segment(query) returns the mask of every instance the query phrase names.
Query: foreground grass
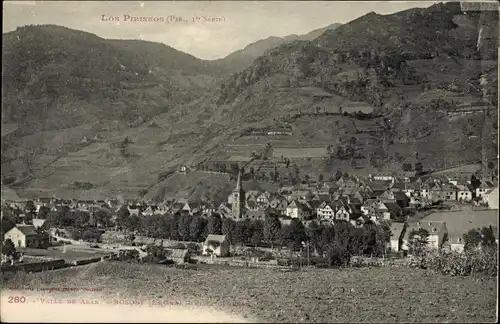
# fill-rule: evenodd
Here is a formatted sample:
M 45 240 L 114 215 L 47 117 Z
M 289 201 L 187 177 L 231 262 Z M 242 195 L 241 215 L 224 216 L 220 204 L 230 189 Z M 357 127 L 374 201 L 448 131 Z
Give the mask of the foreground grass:
M 42 273 L 29 274 L 19 273 L 3 281 L 2 287 L 15 288 L 66 287 L 99 288 L 104 295 L 163 300 L 172 305 L 182 305 L 205 306 L 229 312 L 254 320 L 273 322 L 494 322 L 496 318 L 496 278 L 455 277 L 432 274 L 424 270 L 401 268 L 357 268 L 341 270 L 321 269 L 293 272 L 283 272 L 273 269 L 234 268 L 202 265 L 190 270 L 168 268 L 155 265 L 146 265 L 112 262 L 104 262 L 84 266 Z

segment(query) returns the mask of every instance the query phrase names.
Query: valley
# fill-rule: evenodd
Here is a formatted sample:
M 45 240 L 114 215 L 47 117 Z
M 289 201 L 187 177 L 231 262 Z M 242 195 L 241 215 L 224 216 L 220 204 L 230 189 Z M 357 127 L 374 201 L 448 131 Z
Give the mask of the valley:
M 496 23 L 483 30 L 484 41 L 479 56 L 470 54 L 477 42 L 477 15 L 463 15 L 458 5 L 445 4 L 388 15 L 369 14 L 344 25 L 335 24 L 308 36 L 289 37 L 279 45 L 253 46 L 254 61 L 236 72 L 230 63 L 221 69 L 222 60 L 204 61 L 162 44 L 142 41 L 106 40 L 94 35 L 53 25 L 24 27 L 3 36 L 6 67 L 2 127 L 2 167 L 3 183 L 22 196 L 50 195 L 101 198 L 119 195 L 130 197 L 155 196 L 148 191 L 170 186 L 168 175 L 184 164 L 195 171 L 212 162 L 236 163 L 257 169 L 262 165 L 279 165 L 285 157 L 307 177 L 316 179 L 321 174 L 333 174 L 338 170 L 363 175 L 375 172 L 399 171 L 404 163 L 420 163 L 428 170 L 477 163 L 481 158 L 482 112 L 454 115 L 455 110 L 486 104 L 493 108 L 496 104 L 497 64 L 492 48 L 496 40 L 491 37 Z M 467 36 L 455 52 L 428 39 L 420 39 L 417 26 L 427 30 L 446 30 L 439 42 L 453 44 L 457 38 Z M 485 142 L 487 156 L 491 158 L 497 155 L 497 125 L 492 121 L 485 132 L 493 137 Z M 292 135 L 247 135 L 248 131 L 267 128 L 287 128 Z M 44 55 L 21 58 L 18 53 L 42 50 Z M 407 35 L 405 40 L 388 36 L 388 30 Z M 92 188 L 82 189 L 74 186 L 74 182 L 89 182 Z M 438 16 L 444 21 L 423 26 L 423 22 Z M 372 25 L 379 28 L 368 33 L 377 37 L 359 36 Z M 498 112 L 493 109 L 487 119 L 497 120 Z M 346 148 L 355 152 L 348 156 L 337 153 Z M 65 42 L 56 44 L 57 37 L 63 37 Z M 403 50 L 394 51 L 394 46 L 403 46 Z M 268 156 L 255 156 L 267 150 Z

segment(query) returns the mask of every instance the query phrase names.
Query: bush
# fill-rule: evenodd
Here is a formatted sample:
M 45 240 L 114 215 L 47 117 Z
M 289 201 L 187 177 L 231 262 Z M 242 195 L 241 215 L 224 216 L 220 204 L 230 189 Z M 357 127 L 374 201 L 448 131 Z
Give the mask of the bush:
M 454 251 L 446 251 L 442 249 L 438 251 L 429 252 L 425 257 L 423 261 L 424 265 L 428 268 L 445 274 L 449 274 L 455 276 L 467 276 L 477 274 L 481 274 L 489 276 L 497 276 L 497 269 L 498 251 L 497 247 L 488 247 L 480 250 L 478 249 L 462 252 L 462 253 Z
M 196 253 L 200 252 L 200 246 L 198 244 L 192 243 L 190 243 L 185 246 L 185 248 L 186 248 L 192 253 Z
M 262 255 L 264 256 L 259 257 L 259 260 L 262 261 L 266 261 L 273 260 L 275 259 L 273 253 L 269 252 L 266 252 Z

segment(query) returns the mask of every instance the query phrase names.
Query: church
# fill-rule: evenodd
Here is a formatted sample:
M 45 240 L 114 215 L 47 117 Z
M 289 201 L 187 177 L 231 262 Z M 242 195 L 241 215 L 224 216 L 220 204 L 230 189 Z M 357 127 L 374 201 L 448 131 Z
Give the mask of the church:
M 231 202 L 231 216 L 235 221 L 241 220 L 245 216 L 246 202 L 245 192 L 241 184 L 241 170 L 238 174 L 236 187 L 231 194 L 230 200 Z

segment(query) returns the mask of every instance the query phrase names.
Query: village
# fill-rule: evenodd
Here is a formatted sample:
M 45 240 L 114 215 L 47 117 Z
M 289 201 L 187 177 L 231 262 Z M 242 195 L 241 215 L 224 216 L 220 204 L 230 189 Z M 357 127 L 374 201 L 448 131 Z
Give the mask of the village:
M 125 201 L 117 199 L 93 200 L 71 200 L 43 197 L 32 200 L 2 201 L 2 240 L 7 248 L 2 248 L 2 259 L 12 267 L 29 261 L 63 259 L 73 265 L 82 264 L 113 258 L 151 259 L 156 261 L 178 260 L 182 263 L 194 260 L 211 263 L 252 256 L 252 260 L 274 260 L 270 264 L 278 265 L 279 256 L 291 259 L 295 256 L 301 259 L 307 251 L 307 263 L 311 264 L 311 256 L 325 255 L 321 245 L 329 243 L 329 234 L 345 241 L 351 257 L 363 256 L 392 257 L 404 258 L 415 254 L 412 236 L 422 231 L 426 233 L 426 246 L 431 249 L 447 249 L 463 252 L 466 244 L 464 237 L 474 231 L 489 228 L 498 243 L 498 188 L 492 181 L 481 181 L 474 176 L 467 180 L 463 175 L 453 176 L 447 175 L 403 177 L 387 174 L 377 174 L 361 179 L 353 175 L 338 173 L 327 181 L 311 181 L 292 186 L 281 186 L 277 192 L 245 190 L 239 170 L 234 191 L 221 203 L 191 201 L 181 198 L 173 198 L 157 203 L 149 201 Z M 339 237 L 343 227 L 349 233 L 343 238 Z M 353 237 L 359 237 L 359 243 L 353 243 Z M 158 243 L 163 250 L 157 250 Z

